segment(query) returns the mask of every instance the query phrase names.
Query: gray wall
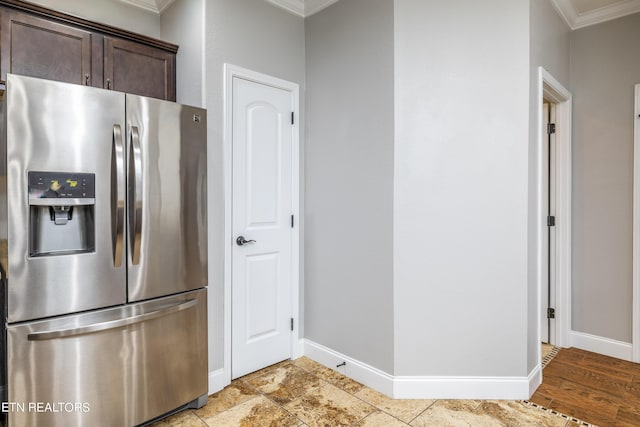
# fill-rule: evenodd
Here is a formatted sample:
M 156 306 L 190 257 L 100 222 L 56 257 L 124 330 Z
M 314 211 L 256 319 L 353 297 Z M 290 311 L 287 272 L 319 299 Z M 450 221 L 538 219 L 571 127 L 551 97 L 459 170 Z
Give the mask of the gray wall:
M 307 98 L 305 237 L 305 337 L 389 373 L 393 373 L 393 163 L 394 126 L 393 119 L 393 2 L 386 0 L 342 0 L 306 20 Z
M 632 205 L 633 171 L 633 126 L 634 84 L 640 83 L 640 57 L 637 52 L 640 41 L 640 13 L 572 32 L 571 77 L 571 89 L 573 93 L 573 239 L 572 243 L 573 263 L 572 330 L 627 342 L 632 340 Z
M 129 31 L 145 35 L 156 38 L 160 38 L 160 18 L 159 14 L 113 0 L 93 0 L 89 1 L 67 0 L 28 0 L 31 2 L 56 10 L 87 19 L 128 30 Z
M 529 83 L 529 2 L 463 0 L 434 2 L 409 0 L 395 0 L 395 187 L 394 242 L 395 375 L 472 376 L 527 376 L 527 251 Z
M 204 83 L 203 79 L 204 67 L 204 57 L 203 53 L 204 45 L 204 0 L 177 0 L 161 15 L 161 33 L 162 39 L 178 45 L 179 47 L 176 62 L 176 82 L 177 102 L 188 105 L 199 106 L 204 106 Z
M 210 371 L 221 368 L 223 361 L 223 325 L 224 235 L 223 128 L 223 64 L 228 63 L 298 83 L 303 94 L 305 71 L 304 22 L 302 18 L 292 15 L 261 0 L 205 0 L 205 104 L 208 111 L 209 221 L 209 301 L 209 336 L 210 342 L 209 365 Z M 300 102 L 304 105 L 303 95 Z
M 567 88 L 569 87 L 570 71 L 570 36 L 571 30 L 558 14 L 552 5 L 550 0 L 530 0 L 530 49 L 532 86 L 537 85 L 537 67 L 542 66 L 548 71 L 562 84 Z
M 541 167 L 538 161 L 538 140 L 540 130 L 538 126 L 538 67 L 542 66 L 558 80 L 565 88 L 569 88 L 570 74 L 570 29 L 559 16 L 551 4 L 550 0 L 530 0 L 530 95 L 529 126 L 529 213 L 528 232 L 529 244 L 528 257 L 529 263 L 528 286 L 528 362 L 527 366 L 530 373 L 540 362 L 539 356 L 540 346 L 538 340 L 539 314 L 538 283 L 539 278 L 538 265 L 546 266 L 546 259 L 538 260 L 538 253 L 540 246 L 547 243 L 538 241 L 537 231 L 541 219 L 539 213 L 541 208 L 538 203 L 537 190 L 537 184 L 540 177 L 538 173 Z M 542 277 L 546 277 L 546 273 L 542 272 Z

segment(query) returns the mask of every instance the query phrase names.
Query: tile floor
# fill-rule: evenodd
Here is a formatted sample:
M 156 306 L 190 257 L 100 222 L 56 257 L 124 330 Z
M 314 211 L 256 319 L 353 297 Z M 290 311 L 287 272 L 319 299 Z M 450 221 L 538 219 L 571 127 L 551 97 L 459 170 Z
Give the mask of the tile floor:
M 209 397 L 207 405 L 197 410 L 186 410 L 156 423 L 151 427 L 248 427 L 263 426 L 278 427 L 319 426 L 390 427 L 411 426 L 415 427 L 438 426 L 546 426 L 573 427 L 587 424 L 571 418 L 522 401 L 438 400 L 394 400 L 317 363 L 303 356 L 297 360 L 283 362 L 233 381 L 231 385 Z M 553 347 L 543 348 L 543 356 L 552 355 Z

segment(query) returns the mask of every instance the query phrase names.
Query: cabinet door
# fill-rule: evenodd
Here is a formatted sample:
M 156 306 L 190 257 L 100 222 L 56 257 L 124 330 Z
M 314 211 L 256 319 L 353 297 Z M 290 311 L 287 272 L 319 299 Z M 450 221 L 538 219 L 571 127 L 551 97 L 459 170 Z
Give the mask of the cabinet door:
M 90 32 L 19 13 L 7 11 L 2 11 L 0 71 L 2 80 L 6 80 L 7 73 L 11 73 L 72 83 L 87 85 L 91 85 L 91 40 L 92 36 Z
M 173 101 L 175 101 L 175 55 L 160 49 L 125 40 L 113 38 L 104 36 L 104 88 L 145 96 Z

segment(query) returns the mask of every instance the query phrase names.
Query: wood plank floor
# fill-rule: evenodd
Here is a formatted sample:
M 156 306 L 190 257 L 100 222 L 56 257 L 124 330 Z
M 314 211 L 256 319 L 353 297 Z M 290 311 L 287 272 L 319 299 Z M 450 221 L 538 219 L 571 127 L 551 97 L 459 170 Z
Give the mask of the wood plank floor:
M 640 426 L 640 364 L 633 363 L 573 348 L 560 350 L 556 357 L 543 369 L 543 383 L 532 397 L 530 401 L 565 414 L 569 414 L 584 421 L 603 427 L 616 426 Z

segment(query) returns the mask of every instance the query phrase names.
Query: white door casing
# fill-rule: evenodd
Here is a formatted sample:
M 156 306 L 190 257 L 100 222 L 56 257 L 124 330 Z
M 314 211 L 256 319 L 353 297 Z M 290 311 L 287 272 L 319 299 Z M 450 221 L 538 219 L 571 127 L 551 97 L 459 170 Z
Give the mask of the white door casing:
M 634 173 L 633 196 L 633 245 L 632 254 L 633 264 L 632 317 L 632 361 L 636 363 L 640 363 L 640 84 L 635 84 L 634 132 Z
M 298 125 L 292 122 L 292 113 L 297 117 L 298 103 L 298 90 L 297 85 L 237 67 L 225 65 L 226 82 L 225 89 L 226 107 L 225 148 L 230 152 L 227 161 L 227 221 L 225 234 L 228 239 L 225 254 L 229 259 L 225 261 L 225 347 L 224 370 L 228 381 L 282 360 L 301 355 L 295 345 L 298 341 L 298 264 L 299 260 L 298 211 L 299 172 L 298 159 Z M 238 246 L 237 239 L 241 236 L 251 242 Z

